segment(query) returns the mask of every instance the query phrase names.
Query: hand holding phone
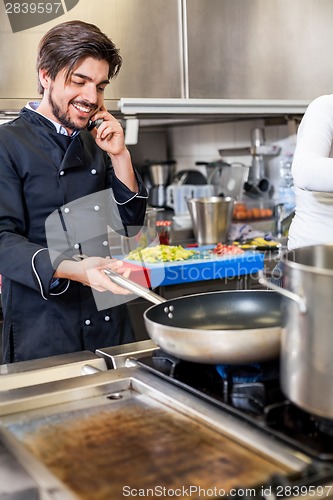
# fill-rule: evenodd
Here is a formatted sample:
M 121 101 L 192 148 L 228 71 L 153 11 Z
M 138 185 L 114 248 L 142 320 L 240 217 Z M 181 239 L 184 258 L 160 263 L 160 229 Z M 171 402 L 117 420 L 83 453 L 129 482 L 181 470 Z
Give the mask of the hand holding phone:
M 100 118 L 101 119 L 98 119 L 94 121 L 90 121 L 90 123 L 89 123 L 87 128 L 89 132 L 90 131 L 94 129 L 92 128 L 97 128 L 102 124 L 104 120 Z

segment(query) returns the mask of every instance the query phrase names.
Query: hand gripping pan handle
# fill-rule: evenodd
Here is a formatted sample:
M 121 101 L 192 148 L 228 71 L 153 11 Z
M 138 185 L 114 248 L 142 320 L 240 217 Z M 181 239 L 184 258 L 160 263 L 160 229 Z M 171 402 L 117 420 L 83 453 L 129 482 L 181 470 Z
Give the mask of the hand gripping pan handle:
M 136 283 L 120 274 L 113 271 L 109 269 L 104 269 L 104 273 L 115 283 L 120 286 L 137 295 L 155 304 L 160 304 L 166 302 L 166 299 L 144 287 Z

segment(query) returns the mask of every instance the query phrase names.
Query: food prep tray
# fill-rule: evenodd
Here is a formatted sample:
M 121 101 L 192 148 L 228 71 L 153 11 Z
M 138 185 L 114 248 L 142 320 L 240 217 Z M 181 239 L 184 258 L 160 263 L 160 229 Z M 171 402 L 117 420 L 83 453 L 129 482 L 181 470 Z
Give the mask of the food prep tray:
M 244 253 L 236 255 L 226 255 L 220 256 L 213 253 L 212 252 L 216 245 L 208 245 L 195 248 L 198 253 L 189 259 L 184 261 L 163 262 L 153 263 L 134 261 L 126 261 L 126 265 L 132 267 L 131 278 L 144 286 L 154 287 L 161 286 L 227 278 L 233 278 L 249 274 L 253 275 L 264 268 L 264 254 L 256 251 L 244 251 Z

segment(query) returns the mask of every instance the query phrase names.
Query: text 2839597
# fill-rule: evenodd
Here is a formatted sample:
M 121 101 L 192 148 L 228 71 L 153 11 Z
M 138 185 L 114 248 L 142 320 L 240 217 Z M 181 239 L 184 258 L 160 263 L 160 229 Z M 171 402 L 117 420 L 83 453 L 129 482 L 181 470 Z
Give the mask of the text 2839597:
M 62 6 L 61 2 L 40 2 L 36 3 L 32 2 L 26 2 L 22 3 L 14 2 L 6 2 L 5 5 L 6 13 L 9 14 L 52 14 L 57 14 L 59 10 Z

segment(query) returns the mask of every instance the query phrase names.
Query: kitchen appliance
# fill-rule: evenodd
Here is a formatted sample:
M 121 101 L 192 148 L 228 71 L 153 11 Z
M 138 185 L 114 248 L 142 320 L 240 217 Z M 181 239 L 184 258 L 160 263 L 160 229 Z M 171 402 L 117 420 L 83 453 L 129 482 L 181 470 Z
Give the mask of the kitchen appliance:
M 273 191 L 270 180 L 267 178 L 265 164 L 266 158 L 273 157 L 279 155 L 281 150 L 280 146 L 267 144 L 265 140 L 264 128 L 255 128 L 251 130 L 251 147 L 239 148 L 219 149 L 219 152 L 222 157 L 234 156 L 251 155 L 252 159 L 252 163 L 249 169 L 247 182 L 244 185 L 245 192 L 251 197 L 269 196 L 273 195 Z
M 266 176 L 264 158 L 267 154 L 272 153 L 268 147 L 268 151 L 264 151 L 260 148 L 265 145 L 265 140 L 264 129 L 260 128 L 255 128 L 251 130 L 252 161 L 252 165 L 249 171 L 249 175 L 247 183 L 246 190 L 251 192 L 251 190 L 257 188 L 263 193 L 268 191 L 270 187 L 270 183 Z M 270 154 L 271 157 L 275 155 Z
M 214 194 L 220 196 L 233 198 L 237 200 L 241 197 L 244 191 L 244 186 L 248 178 L 249 172 L 249 167 L 239 162 L 228 163 L 222 160 L 220 160 L 213 162 L 196 162 L 196 165 L 205 165 L 207 170 L 207 183 L 214 185 Z
M 312 458 L 329 463 L 333 467 L 333 437 L 332 428 L 316 416 L 297 407 L 285 397 L 280 387 L 280 379 L 281 373 L 279 360 L 267 362 L 234 365 L 226 364 L 211 365 L 188 362 L 172 356 L 161 349 L 156 349 L 150 355 L 146 354 L 137 358 L 137 363 L 153 373 L 186 390 L 215 405 L 231 416 L 235 416 L 242 422 L 254 429 L 259 429 L 262 433 L 271 437 L 272 441 L 272 446 L 279 441 Z M 315 468 L 309 467 L 308 472 L 314 472 Z M 317 464 L 319 472 L 322 464 Z M 305 474 L 302 479 L 307 482 Z M 281 477 L 276 480 L 284 482 Z
M 224 198 L 213 196 L 212 197 L 196 198 L 187 199 L 187 203 L 192 220 L 195 237 L 199 245 L 213 244 L 226 241 L 228 232 L 232 219 L 234 204 L 234 199 L 230 198 L 231 197 Z
M 172 184 L 179 185 L 189 184 L 192 185 L 202 185 L 207 184 L 207 180 L 206 178 L 200 171 L 192 169 L 184 169 L 186 170 L 181 170 L 176 173 L 172 180 Z
M 175 161 L 165 161 L 161 162 L 156 162 L 150 163 L 146 166 L 150 183 L 148 198 L 148 202 L 150 206 L 155 207 L 166 207 L 166 189 L 171 177 L 173 168 Z
M 101 348 L 96 353 L 109 369 L 101 371 L 87 360 L 85 364 L 86 376 L 70 376 L 65 380 L 44 381 L 41 372 L 38 384 L 21 389 L 19 385 L 9 391 L 0 391 L 0 451 L 2 464 L 10 464 L 10 474 L 3 475 L 0 490 L 12 493 L 20 488 L 20 498 L 98 499 L 105 500 L 127 496 L 149 496 L 189 496 L 198 499 L 204 495 L 214 499 L 229 496 L 244 500 L 245 493 L 255 500 L 274 498 L 333 498 L 333 439 L 313 416 L 297 408 L 284 397 L 279 388 L 279 362 L 232 366 L 186 362 L 166 354 L 150 340 L 109 348 Z M 0 368 L 0 382 L 10 377 L 5 365 Z M 20 363 L 21 381 L 27 377 L 26 363 Z M 17 366 L 13 363 L 12 373 Z
M 332 44 L 333 36 L 330 32 L 333 7 L 330 2 L 307 0 L 309 7 L 304 9 L 304 0 L 295 0 L 293 8 L 286 11 L 284 3 L 280 0 L 244 2 L 240 12 L 235 12 L 235 0 L 224 0 L 224 9 L 219 9 L 220 0 L 206 2 L 205 23 L 198 11 L 197 2 L 186 1 L 180 10 L 177 2 L 166 2 L 165 8 L 159 8 L 156 2 L 145 2 L 138 12 L 132 10 L 132 3 L 112 1 L 112 16 L 106 16 L 103 8 L 89 12 L 89 22 L 103 27 L 105 33 L 114 33 L 114 20 L 118 19 L 116 34 L 117 44 L 125 55 L 127 68 L 137 68 L 134 78 L 129 78 L 127 72 L 120 73 L 112 88 L 105 92 L 105 107 L 124 120 L 132 118 L 137 113 L 144 132 L 156 123 L 157 137 L 167 135 L 173 117 L 175 126 L 219 121 L 264 119 L 268 116 L 276 120 L 276 114 L 282 118 L 303 114 L 309 102 L 315 96 L 331 92 L 333 64 L 329 59 L 329 48 Z M 11 34 L 7 15 L 3 12 L 0 21 L 1 31 L 7 38 L 0 44 L 2 67 L 0 109 L 19 109 L 38 97 L 33 71 L 36 50 L 40 37 L 38 30 L 27 33 L 26 29 Z M 83 19 L 87 17 L 86 6 L 76 0 L 63 2 L 63 15 Z M 23 20 L 24 26 L 35 20 L 18 9 L 8 16 Z M 216 48 L 216 65 L 214 55 L 207 55 L 207 46 Z M 148 64 L 160 60 L 166 71 L 161 71 L 161 64 Z M 128 36 L 128 19 L 131 23 L 131 36 Z M 141 40 L 136 46 L 133 51 L 133 40 Z M 313 37 L 303 37 L 303 33 L 312 33 Z M 8 57 L 8 45 L 11 49 L 12 57 Z M 147 18 L 151 20 L 150 27 L 146 27 Z M 254 55 L 259 63 L 252 64 Z M 25 81 L 23 89 L 18 81 Z M 251 21 L 255 11 L 256 22 Z M 260 31 L 256 26 L 268 28 Z M 231 21 L 224 26 L 224 19 Z M 314 75 L 321 75 L 320 82 Z M 298 82 L 307 82 L 302 87 Z M 267 45 L 268 29 L 270 41 Z M 221 95 L 225 99 L 214 99 Z M 232 54 L 240 54 L 236 59 Z M 318 58 L 318 49 L 322 56 Z M 296 66 L 291 61 L 298 61 Z
M 278 360 L 264 363 L 255 363 L 235 365 L 210 365 L 184 361 L 168 354 L 161 349 L 146 350 L 148 342 L 144 345 L 145 351 L 135 354 L 133 347 L 129 350 L 129 357 L 125 355 L 124 348 L 112 348 L 100 350 L 99 354 L 104 356 L 107 362 L 117 369 L 131 364 L 173 385 L 175 392 L 186 398 L 186 394 L 191 394 L 216 408 L 219 421 L 232 436 L 246 440 L 249 445 L 256 444 L 258 450 L 270 455 L 273 460 L 278 459 L 277 450 L 283 449 L 285 458 L 290 451 L 294 459 L 304 461 L 299 469 L 299 464 L 292 471 L 274 474 L 251 490 L 251 498 L 259 499 L 277 497 L 288 498 L 333 496 L 333 437 L 315 416 L 300 409 L 286 399 L 280 388 L 279 378 L 280 369 Z M 240 489 L 240 494 L 234 493 L 237 499 L 244 498 L 244 489 Z M 244 483 L 238 483 L 238 488 L 244 488 Z M 196 404 L 193 411 L 197 411 Z
M 300 248 L 286 252 L 281 256 L 284 265 L 283 288 L 271 283 L 261 274 L 260 282 L 285 296 L 283 304 L 285 318 L 281 346 L 281 384 L 283 392 L 291 401 L 304 410 L 330 421 L 333 430 L 333 342 L 332 333 L 333 315 L 332 311 L 333 297 L 333 244 L 326 244 Z

